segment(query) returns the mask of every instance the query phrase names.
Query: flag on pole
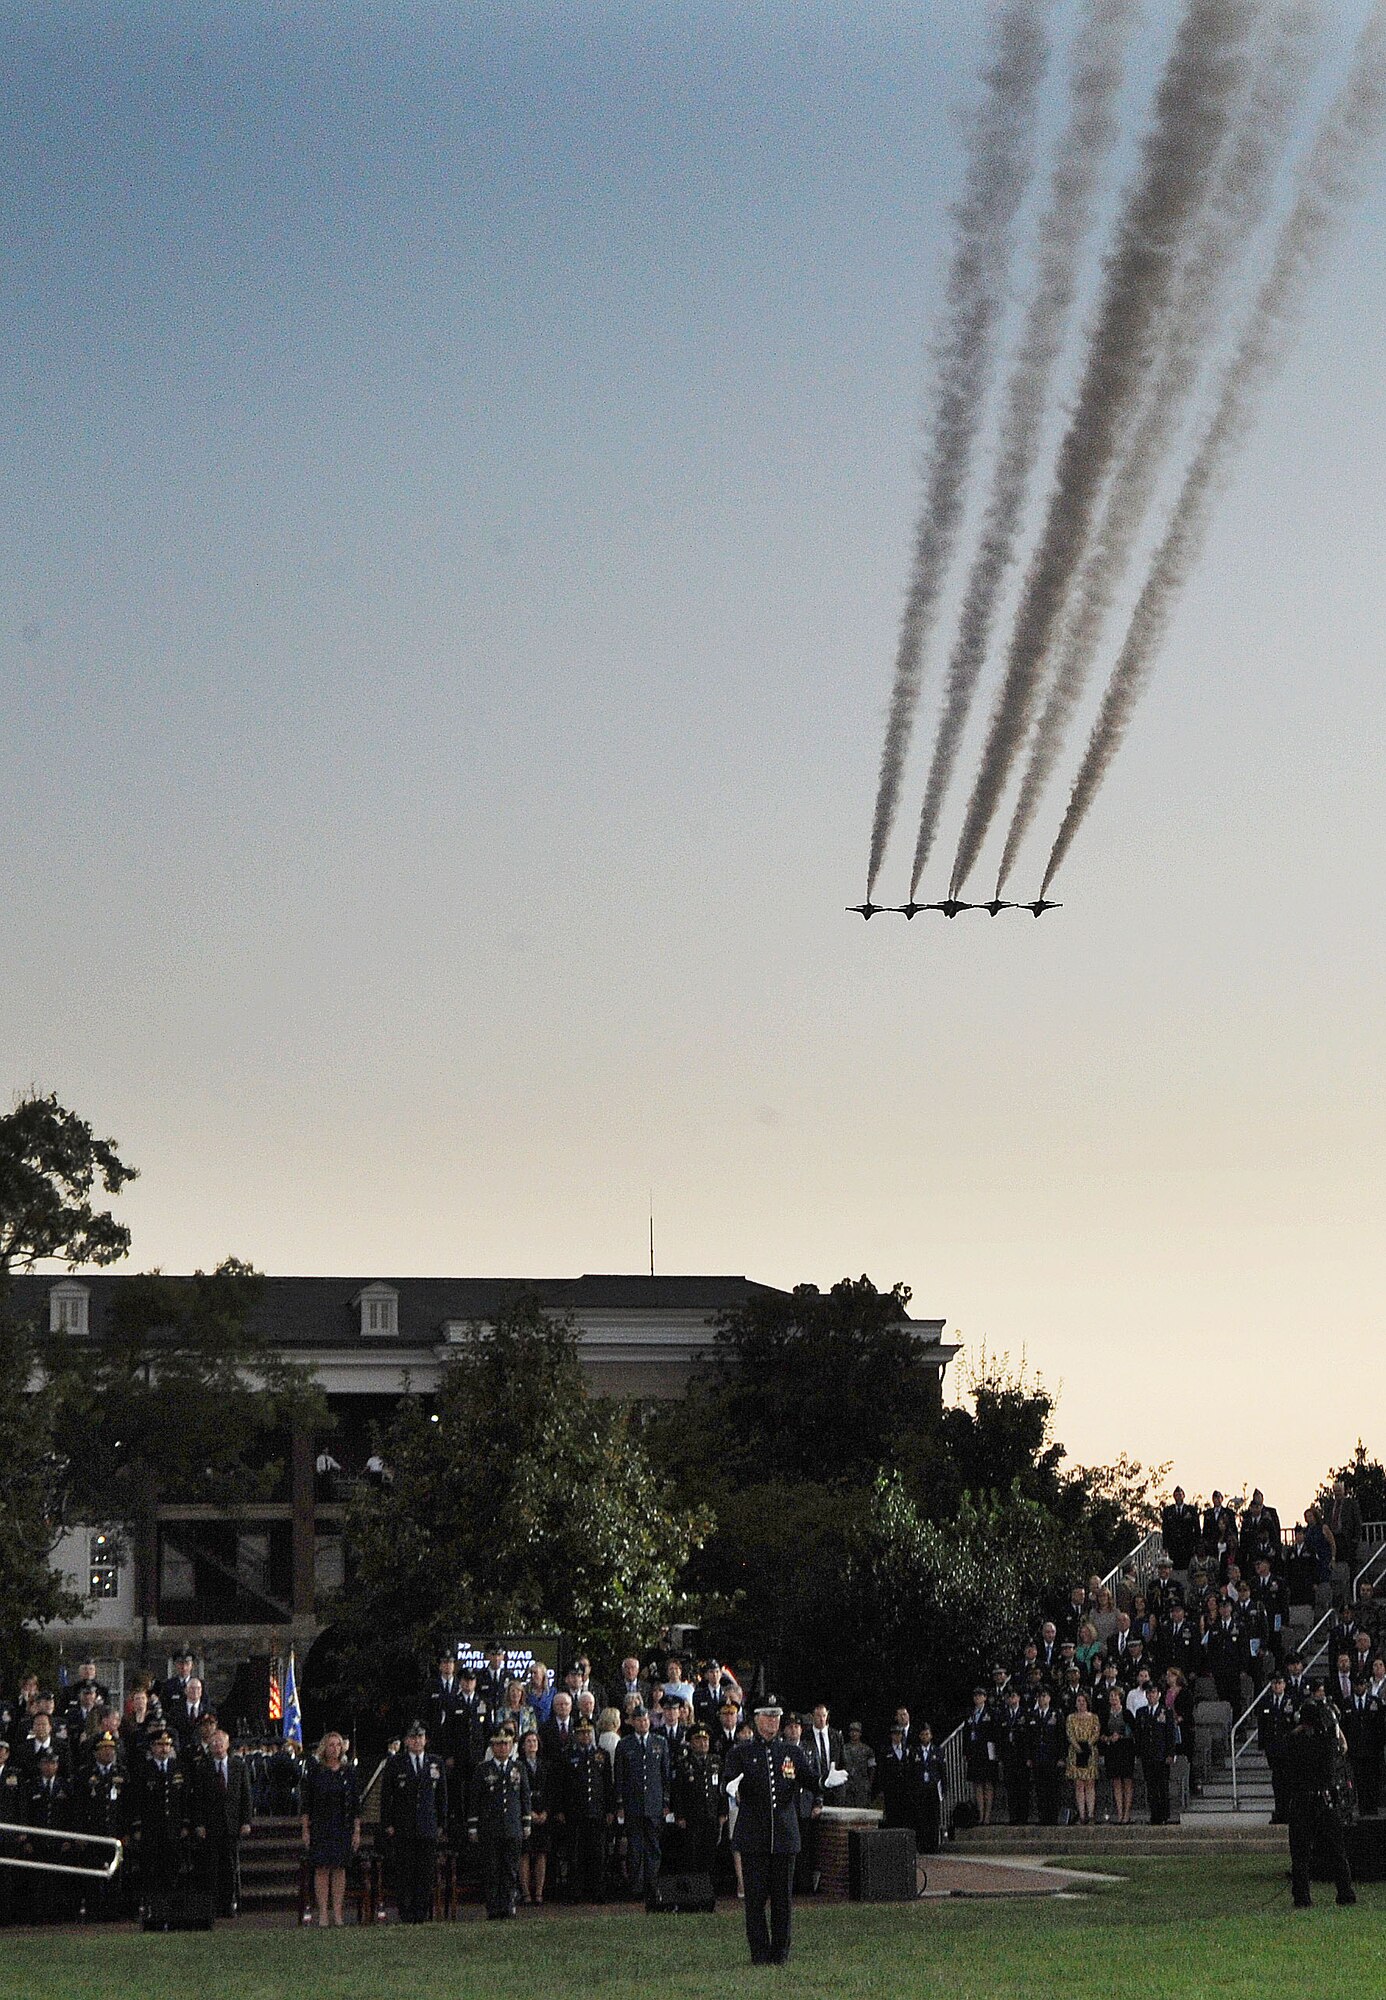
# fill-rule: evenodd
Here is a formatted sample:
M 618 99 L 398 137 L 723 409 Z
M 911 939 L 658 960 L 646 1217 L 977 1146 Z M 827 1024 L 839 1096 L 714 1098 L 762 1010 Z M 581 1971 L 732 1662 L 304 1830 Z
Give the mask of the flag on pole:
M 283 1708 L 280 1675 L 280 1661 L 276 1656 L 271 1663 L 269 1678 L 268 1711 L 268 1718 L 271 1723 L 281 1723 L 283 1718 Z
M 301 1747 L 303 1740 L 301 1712 L 296 1682 L 295 1655 L 291 1647 L 285 1674 L 283 1694 L 283 1722 L 282 1733 L 284 1739 L 296 1741 Z

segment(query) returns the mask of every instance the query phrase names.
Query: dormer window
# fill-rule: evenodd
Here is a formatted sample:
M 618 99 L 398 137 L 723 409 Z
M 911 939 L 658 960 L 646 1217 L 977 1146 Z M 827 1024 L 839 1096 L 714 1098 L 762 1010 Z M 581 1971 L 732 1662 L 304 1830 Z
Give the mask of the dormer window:
M 374 1338 L 398 1336 L 398 1293 L 389 1286 L 378 1283 L 364 1288 L 356 1297 L 361 1316 L 360 1330 L 363 1337 Z
M 89 1289 L 84 1285 L 71 1281 L 65 1281 L 50 1288 L 50 1331 L 73 1337 L 86 1337 L 89 1332 Z

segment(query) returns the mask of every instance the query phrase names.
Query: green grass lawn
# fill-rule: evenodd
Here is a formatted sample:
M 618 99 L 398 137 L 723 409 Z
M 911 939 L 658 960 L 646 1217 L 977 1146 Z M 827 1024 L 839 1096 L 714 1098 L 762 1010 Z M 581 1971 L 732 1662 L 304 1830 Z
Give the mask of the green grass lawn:
M 550 1914 L 499 1926 L 473 1921 L 429 1928 L 331 1932 L 223 1927 L 210 1935 L 0 1933 L 0 1995 L 21 2000 L 96 2000 L 138 1994 L 192 2000 L 454 2000 L 682 2000 L 689 1995 L 731 2000 L 782 1991 L 842 2000 L 858 1995 L 1012 1996 L 1024 2000 L 1052 1991 L 1062 2000 L 1106 2000 L 1122 1989 L 1153 1996 L 1229 1996 L 1229 2000 L 1318 2000 L 1341 1991 L 1366 1996 L 1386 1987 L 1386 1885 L 1365 1885 L 1356 1910 L 1337 1910 L 1331 1886 L 1316 1886 L 1313 1912 L 1291 1912 L 1283 1861 L 1265 1856 L 1096 1863 L 1125 1879 L 1077 1900 L 928 1901 L 908 1906 L 800 1906 L 796 1912 L 794 1958 L 789 1970 L 750 1968 L 738 1905 L 724 1904 L 715 1918 L 651 1917 L 623 1908 L 602 1916 Z

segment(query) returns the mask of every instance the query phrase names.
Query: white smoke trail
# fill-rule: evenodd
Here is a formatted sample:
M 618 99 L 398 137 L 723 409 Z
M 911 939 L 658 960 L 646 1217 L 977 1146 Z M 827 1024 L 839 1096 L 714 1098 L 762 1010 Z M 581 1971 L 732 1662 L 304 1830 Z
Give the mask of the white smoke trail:
M 975 861 L 1028 728 L 1050 648 L 1104 481 L 1124 440 L 1144 380 L 1152 340 L 1171 292 L 1188 231 L 1210 190 L 1240 73 L 1242 52 L 1254 13 L 1250 0 L 1187 0 L 1170 58 L 1156 94 L 1152 124 L 1143 145 L 1140 164 L 1117 227 L 1072 420 L 1060 448 L 1055 483 L 1039 542 L 1027 574 L 1008 650 L 1005 673 L 965 816 L 949 892 L 957 896 Z
M 1218 485 L 1250 425 L 1256 397 L 1282 359 L 1314 271 L 1358 192 L 1386 113 L 1386 0 L 1378 0 L 1359 41 L 1346 83 L 1321 126 L 1303 171 L 1297 197 L 1279 238 L 1272 264 L 1226 375 L 1214 413 L 1190 465 L 1164 538 L 1156 553 L 1117 660 L 1046 869 L 1042 894 L 1047 891 L 1123 740 L 1133 709 L 1146 685 L 1178 595 L 1200 551 Z
M 985 97 L 974 119 L 963 193 L 954 210 L 955 238 L 937 353 L 937 390 L 928 440 L 923 500 L 915 531 L 914 553 L 899 636 L 871 837 L 867 896 L 874 888 L 892 826 L 920 688 L 924 645 L 935 613 L 962 512 L 967 477 L 1003 309 L 1013 221 L 1030 177 L 1035 110 L 1047 54 L 1044 16 L 1050 0 L 1007 0 L 994 28 L 994 55 L 984 74 Z
M 1073 46 L 1069 117 L 1058 141 L 1046 209 L 1039 225 L 1038 272 L 1005 396 L 998 457 L 977 551 L 965 589 L 958 633 L 949 662 L 942 709 L 924 795 L 910 887 L 912 899 L 927 862 L 989 640 L 1004 579 L 1015 557 L 1021 520 L 1039 450 L 1045 402 L 1077 291 L 1080 253 L 1091 228 L 1097 187 L 1119 129 L 1115 108 L 1124 78 L 1124 56 L 1139 0 L 1086 0 L 1078 19 Z
M 1158 373 L 1105 500 L 1102 517 L 1073 594 L 1050 692 L 1036 727 L 998 873 L 995 893 L 1000 896 L 1058 758 L 1070 723 L 1085 690 L 1102 631 L 1166 461 L 1179 433 L 1180 419 L 1201 378 L 1204 354 L 1228 280 L 1266 216 L 1276 177 L 1311 70 L 1321 13 L 1305 0 L 1283 0 L 1256 57 L 1256 68 L 1199 236 L 1179 276 Z

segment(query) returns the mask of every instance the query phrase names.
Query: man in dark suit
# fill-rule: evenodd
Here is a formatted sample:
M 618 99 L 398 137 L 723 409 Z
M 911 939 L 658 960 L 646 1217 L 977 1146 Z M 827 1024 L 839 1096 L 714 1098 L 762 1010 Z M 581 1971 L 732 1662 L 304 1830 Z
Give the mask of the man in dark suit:
M 451 1736 L 451 1720 L 461 1693 L 461 1685 L 456 1669 L 456 1660 L 453 1655 L 445 1653 L 439 1656 L 434 1677 L 430 1683 L 426 1705 L 429 1738 L 439 1750 L 445 1750 Z
M 710 1726 L 711 1738 L 711 1753 L 723 1758 L 729 1753 L 736 1740 L 737 1730 L 740 1718 L 740 1709 L 734 1699 L 726 1697 L 714 1721 Z
M 215 1900 L 218 1915 L 234 1918 L 240 1900 L 240 1842 L 250 1835 L 253 1810 L 249 1777 L 243 1757 L 231 1755 L 228 1734 L 219 1728 L 212 1733 L 207 1755 L 196 1762 L 193 1790 L 193 1824 L 199 1873 Z
M 882 1796 L 884 1828 L 911 1827 L 914 1823 L 915 1779 L 916 1756 L 903 1725 L 896 1723 L 891 1726 L 888 1743 L 878 1760 L 877 1781 Z
M 821 1777 L 825 1782 L 831 1768 L 843 1769 L 844 1744 L 842 1732 L 831 1725 L 828 1706 L 820 1702 L 812 1710 L 809 1726 L 805 1733 L 804 1747 L 814 1752 L 821 1768 Z
M 410 1723 L 402 1750 L 389 1760 L 382 1785 L 381 1824 L 393 1864 L 401 1923 L 423 1923 L 432 1918 L 438 1844 L 447 1827 L 447 1779 L 443 1759 L 427 1752 L 427 1732 L 421 1719 Z
M 784 1964 L 791 1953 L 792 1885 L 795 1857 L 800 1849 L 800 1795 L 818 1790 L 811 1764 L 802 1747 L 790 1745 L 779 1736 L 782 1708 L 774 1696 L 768 1694 L 755 1708 L 755 1738 L 735 1746 L 723 1770 L 723 1790 L 736 1798 L 737 1812 L 731 1847 L 741 1854 L 747 1936 L 752 1964 Z
M 639 1659 L 632 1655 L 622 1660 L 620 1667 L 620 1677 L 612 1691 L 613 1703 L 619 1710 L 623 1710 L 625 1701 L 632 1696 L 637 1697 L 646 1707 L 650 1704 L 652 1689 L 650 1682 L 641 1676 Z
M 1179 1748 L 1178 1729 L 1173 1712 L 1165 1706 L 1158 1689 L 1152 1684 L 1148 1692 L 1148 1706 L 1133 1717 L 1137 1753 L 1142 1763 L 1152 1826 L 1168 1824 L 1170 1816 L 1170 1773 Z

